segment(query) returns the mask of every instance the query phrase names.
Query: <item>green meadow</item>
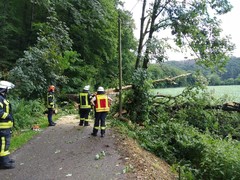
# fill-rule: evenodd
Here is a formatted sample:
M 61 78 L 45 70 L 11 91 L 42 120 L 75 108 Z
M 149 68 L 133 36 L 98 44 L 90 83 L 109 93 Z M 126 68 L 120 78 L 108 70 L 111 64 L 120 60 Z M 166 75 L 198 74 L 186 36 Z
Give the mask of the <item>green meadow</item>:
M 240 102 L 240 85 L 230 85 L 226 86 L 208 86 L 208 90 L 214 97 L 219 98 L 225 98 L 229 101 L 231 101 Z M 159 94 L 175 96 L 181 93 L 184 89 L 184 87 L 180 87 L 178 88 L 167 88 L 157 89 L 153 89 L 153 93 L 155 94 Z

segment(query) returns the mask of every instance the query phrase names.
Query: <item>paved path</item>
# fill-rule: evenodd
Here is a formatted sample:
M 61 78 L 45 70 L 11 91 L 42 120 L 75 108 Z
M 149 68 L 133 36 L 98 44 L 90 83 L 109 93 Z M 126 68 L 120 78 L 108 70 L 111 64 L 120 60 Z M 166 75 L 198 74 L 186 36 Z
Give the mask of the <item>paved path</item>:
M 90 135 L 92 131 L 92 125 L 88 127 L 78 127 L 79 119 L 77 116 L 66 116 L 59 119 L 55 127 L 49 127 L 35 137 L 20 149 L 11 154 L 11 157 L 16 160 L 16 169 L 0 170 L 0 180 L 60 180 L 64 179 L 75 180 L 110 180 L 127 179 L 125 174 L 123 174 L 124 166 L 114 144 L 114 135 L 109 131 L 106 132 L 106 136 L 102 139 L 100 136 L 94 137 Z M 96 154 L 100 154 L 103 150 L 106 155 L 98 160 L 95 159 Z

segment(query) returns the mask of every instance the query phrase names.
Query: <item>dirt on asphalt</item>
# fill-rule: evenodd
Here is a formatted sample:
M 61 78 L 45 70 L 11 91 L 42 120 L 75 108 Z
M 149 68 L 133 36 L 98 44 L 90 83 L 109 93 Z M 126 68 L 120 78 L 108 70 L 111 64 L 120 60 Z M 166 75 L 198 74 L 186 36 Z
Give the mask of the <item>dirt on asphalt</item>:
M 69 115 L 61 118 L 57 121 L 57 125 L 53 127 L 49 127 L 37 135 L 25 145 L 11 154 L 11 156 L 16 162 L 16 169 L 0 170 L 0 180 L 60 180 L 64 179 L 75 180 L 123 180 L 127 179 L 168 180 L 174 180 L 178 178 L 171 172 L 169 165 L 152 154 L 144 150 L 133 140 L 120 134 L 116 131 L 109 129 L 107 129 L 105 138 L 91 136 L 92 129 L 92 125 L 87 127 L 82 127 L 78 126 L 79 121 L 79 117 L 75 115 Z

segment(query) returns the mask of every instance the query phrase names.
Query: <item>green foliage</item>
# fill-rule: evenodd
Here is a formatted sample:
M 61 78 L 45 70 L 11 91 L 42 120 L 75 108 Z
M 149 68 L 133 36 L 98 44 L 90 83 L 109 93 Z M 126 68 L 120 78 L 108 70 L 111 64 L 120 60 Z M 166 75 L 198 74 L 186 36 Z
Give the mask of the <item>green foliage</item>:
M 240 148 L 239 143 L 231 140 L 222 140 L 204 139 L 204 143 L 208 146 L 204 149 L 203 154 L 203 158 L 202 158 L 200 166 L 201 178 L 204 179 L 211 177 L 214 179 L 239 179 L 240 177 L 240 166 L 239 162 L 240 158 L 239 152 L 240 154 Z
M 124 136 L 125 136 L 125 135 L 135 139 L 137 138 L 137 134 L 135 130 L 136 130 L 136 124 L 129 122 L 130 123 L 126 122 L 120 121 L 117 119 L 112 118 L 110 122 L 110 126 L 113 127 Z
M 77 85 L 85 86 L 82 83 L 94 84 L 96 87 L 100 85 L 106 87 L 116 85 L 117 69 L 117 24 L 118 20 L 117 11 L 115 7 L 115 1 L 112 0 L 110 1 L 103 0 L 99 1 L 74 1 L 70 0 L 68 6 L 61 8 L 67 8 L 67 10 L 61 12 L 61 16 L 64 18 L 67 25 L 70 29 L 70 34 L 73 41 L 73 49 L 77 51 L 80 55 L 82 62 L 80 63 L 77 62 L 73 65 L 77 65 L 76 67 L 80 72 L 77 77 L 81 83 Z M 74 83 L 72 88 L 73 90 L 75 85 Z
M 69 93 L 77 93 L 85 84 L 89 84 L 95 89 L 100 85 L 106 87 L 116 87 L 118 83 L 118 55 L 117 51 L 118 41 L 118 17 L 122 18 L 122 55 L 124 59 L 123 64 L 123 81 L 129 84 L 131 80 L 133 65 L 135 57 L 136 41 L 133 34 L 134 23 L 129 12 L 117 9 L 119 2 L 114 0 L 86 1 L 77 1 L 73 0 L 63 1 L 34 1 L 20 0 L 18 1 L 0 3 L 1 10 L 0 17 L 2 25 L 0 28 L 0 41 L 5 42 L 0 45 L 1 58 L 2 66 L 0 74 L 2 79 L 10 80 L 17 85 L 15 91 L 16 96 L 32 99 L 43 97 L 47 86 L 50 84 L 55 84 L 60 94 Z
M 47 115 L 45 114 L 44 113 L 46 109 L 43 101 L 39 99 L 37 100 L 28 100 L 28 101 L 23 99 L 19 100 L 20 99 L 15 99 L 9 98 L 11 99 L 10 101 L 12 106 L 14 121 L 15 119 L 14 125 L 11 143 L 10 150 L 13 151 L 17 149 L 29 141 L 32 137 L 40 132 L 41 131 L 35 131 L 31 130 L 32 126 L 35 125 L 39 125 L 41 130 L 49 126 L 48 125 Z M 58 109 L 58 113 L 53 116 L 53 120 L 55 121 L 60 116 L 68 114 L 74 114 L 76 113 L 76 109 L 74 109 L 74 105 L 70 103 L 68 105 L 59 107 Z
M 137 41 L 134 37 L 134 35 L 133 31 L 135 27 L 134 22 L 133 20 L 130 12 L 121 10 L 118 10 L 120 21 L 121 19 L 121 26 L 120 24 L 121 30 L 121 34 L 122 60 L 122 70 L 124 73 L 122 74 L 123 78 L 123 84 L 131 84 L 132 82 L 132 75 L 134 71 L 134 66 L 136 57 L 135 53 L 137 46 Z
M 161 1 L 155 0 L 152 2 L 144 1 L 142 9 L 146 9 L 142 13 L 143 17 L 141 19 L 141 28 L 147 28 L 140 30 L 140 34 L 138 56 L 135 67 L 140 67 L 140 60 L 143 60 L 142 68 L 147 68 L 150 61 L 153 60 L 162 62 L 163 59 L 167 59 L 165 54 L 168 49 L 175 50 L 175 47 L 170 44 L 169 39 L 163 36 L 162 39 L 154 33 L 162 32 L 166 29 L 171 29 L 175 44 L 182 50 L 190 49 L 195 57 L 196 62 L 209 68 L 214 69 L 217 67 L 221 69 L 225 66 L 234 47 L 234 45 L 230 42 L 230 38 L 221 35 L 222 30 L 218 19 L 216 15 L 221 15 L 230 11 L 232 7 L 230 3 L 226 0 L 214 1 L 204 1 L 200 0 L 190 1 Z M 164 42 L 162 43 L 156 43 L 156 38 L 158 42 Z M 146 48 L 142 48 L 145 44 Z M 145 4 L 148 2 L 149 6 Z
M 23 99 L 19 100 L 15 100 L 11 101 L 12 103 L 14 119 L 14 128 L 17 130 L 28 128 L 29 130 L 32 126 L 32 125 L 36 123 L 38 119 L 39 118 L 43 116 L 43 113 L 45 109 L 44 103 L 40 100 L 31 100 L 27 101 Z
M 185 43 L 188 43 L 191 48 L 198 56 L 199 61 L 196 63 L 203 64 L 207 67 L 211 68 L 215 68 L 217 65 L 220 68 L 224 67 L 228 59 L 229 53 L 233 48 L 233 45 L 229 41 L 228 37 L 221 38 L 221 32 L 220 24 L 215 16 L 210 16 L 209 9 L 209 5 L 213 10 L 219 14 L 224 14 L 231 10 L 232 6 L 226 1 L 222 1 L 222 3 L 216 4 L 214 2 L 200 1 L 196 1 L 190 4 L 191 8 L 187 5 L 180 5 L 175 4 L 175 8 L 171 9 L 171 14 L 170 18 L 172 21 L 172 27 L 173 33 L 176 37 L 175 42 L 179 47 L 183 47 Z M 188 39 L 192 39 L 191 40 L 190 44 Z
M 187 71 L 183 70 L 167 64 L 150 64 L 147 70 L 151 79 L 155 80 L 162 79 L 169 77 L 174 77 L 183 74 L 187 73 Z M 168 82 L 163 82 L 154 84 L 154 88 L 169 87 L 183 87 L 192 84 L 191 77 L 182 77 L 184 78 L 174 80 L 174 83 Z
M 49 17 L 47 22 L 40 25 L 40 29 L 38 41 L 35 47 L 30 48 L 28 51 L 25 51 L 24 57 L 17 60 L 17 65 L 11 72 L 11 79 L 13 83 L 20 85 L 16 88 L 20 91 L 20 97 L 24 96 L 26 98 L 43 97 L 45 91 L 49 84 L 53 84 L 56 85 L 64 83 L 66 81 L 66 77 L 62 76 L 63 71 L 70 66 L 69 57 L 69 50 L 71 50 L 71 46 L 72 42 L 67 32 L 68 28 L 60 21 L 56 18 L 54 10 L 51 10 L 52 16 Z M 72 52 L 73 54 L 77 52 Z
M 34 131 L 27 131 L 25 132 L 20 133 L 18 132 L 14 132 L 12 137 L 11 142 L 10 151 L 14 151 L 21 147 L 22 145 L 27 143 L 33 136 L 39 133 L 40 132 Z
M 238 179 L 240 176 L 239 170 L 240 166 L 239 162 L 240 158 L 239 153 L 239 143 L 229 140 L 214 139 L 208 134 L 204 134 L 200 133 L 197 129 L 192 127 L 185 123 L 178 123 L 176 119 L 166 120 L 168 119 L 163 119 L 163 120 L 145 127 L 145 129 L 139 129 L 138 134 L 139 140 L 145 148 L 153 152 L 157 155 L 165 159 L 170 163 L 177 163 L 182 166 L 183 172 L 181 172 L 183 177 L 191 174 L 197 179 L 226 179 L 233 178 Z
M 16 2 L 7 2 L 1 1 L 0 4 L 0 9 L 3 9 L 0 13 L 0 20 L 1 24 L 0 29 L 0 55 L 1 53 L 0 59 L 1 63 L 0 66 L 1 72 L 3 72 L 5 79 L 8 75 L 4 73 L 7 73 L 11 68 L 13 63 L 14 64 L 15 63 L 18 56 L 22 55 L 22 51 L 24 50 L 23 45 L 25 45 L 21 42 L 22 38 L 22 32 L 20 26 L 19 28 L 20 20 L 18 17 L 15 13 L 16 13 L 20 5 Z
M 207 108 L 226 101 L 215 99 L 212 94 L 206 91 L 206 86 L 207 82 L 204 77 L 196 74 L 195 81 L 195 85 L 187 87 L 183 92 L 183 93 L 174 98 L 162 98 L 154 100 L 153 104 L 148 104 L 148 116 L 149 120 L 143 121 L 142 126 L 135 125 L 135 128 L 129 128 L 129 131 L 135 131 L 135 137 L 144 148 L 154 153 L 158 156 L 164 159 L 175 167 L 181 176 L 181 179 L 239 179 L 240 175 L 239 171 L 240 165 L 240 150 L 239 141 L 231 139 L 233 138 L 238 139 L 240 131 L 239 126 L 239 113 L 234 113 L 222 112 L 222 110 L 214 110 Z
M 127 102 L 126 107 L 129 112 L 131 120 L 132 120 L 137 123 L 143 123 L 144 121 L 148 121 L 149 119 L 148 115 L 149 115 L 150 92 L 150 90 L 152 87 L 151 79 L 150 79 L 148 74 L 147 71 L 139 68 L 139 69 L 136 70 L 133 76 L 133 91 L 129 93 L 126 97 L 125 102 Z
M 194 60 L 174 61 L 170 61 L 165 63 L 164 65 L 166 66 L 170 66 L 172 68 L 168 70 L 171 71 L 169 72 L 176 71 L 171 69 L 176 68 L 177 71 L 183 71 L 190 72 L 201 71 L 206 78 L 207 76 L 209 83 L 209 85 L 230 85 L 239 84 L 238 78 L 239 72 L 240 74 L 239 58 L 233 57 L 231 57 L 231 58 L 226 64 L 223 68 L 221 72 L 216 68 L 214 70 L 210 70 L 206 67 L 198 66 L 200 65 L 196 64 Z

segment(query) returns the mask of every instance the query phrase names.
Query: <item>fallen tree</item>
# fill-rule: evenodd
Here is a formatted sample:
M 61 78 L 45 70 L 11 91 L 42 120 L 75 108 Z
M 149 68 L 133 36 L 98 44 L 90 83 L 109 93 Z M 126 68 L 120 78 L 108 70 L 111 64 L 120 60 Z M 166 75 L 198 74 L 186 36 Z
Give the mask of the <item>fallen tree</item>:
M 179 78 L 184 77 L 191 75 L 191 73 L 185 73 L 187 74 L 183 74 L 173 77 L 168 77 L 161 79 L 155 80 L 154 79 L 152 83 L 155 84 L 162 82 L 169 82 L 173 84 L 176 84 L 175 80 Z M 119 88 L 109 88 L 111 89 L 107 89 L 106 92 L 109 94 L 117 92 L 119 92 Z M 123 86 L 122 89 L 123 90 L 128 90 L 133 88 L 133 86 L 131 85 L 125 85 L 127 86 Z
M 205 107 L 205 109 L 220 109 L 224 111 L 236 111 L 240 112 L 240 103 L 234 102 L 227 102 L 222 105 L 208 106 Z M 151 83 L 156 84 L 162 82 L 169 82 L 173 84 L 176 84 L 175 80 L 179 78 L 185 77 L 191 75 L 191 73 L 185 73 L 187 74 L 183 74 L 173 77 L 168 77 L 161 79 L 155 80 Z M 119 88 L 110 88 L 105 90 L 107 94 L 116 94 L 119 92 Z M 78 95 L 76 94 L 67 94 L 67 98 L 72 101 L 77 102 L 78 100 Z M 179 96 L 171 96 L 159 94 L 158 94 L 153 97 L 158 98 L 164 98 L 173 99 Z M 180 105 L 172 107 L 175 111 L 188 106 L 187 104 L 184 104 Z M 133 88 L 133 85 L 127 85 L 122 87 L 122 90 L 129 90 Z M 123 114 L 127 113 L 124 110 L 123 109 Z M 156 103 L 155 105 L 157 105 Z M 117 114 L 116 115 L 117 117 Z
M 187 74 L 183 74 L 173 77 L 168 77 L 161 79 L 155 80 L 154 79 L 152 83 L 154 84 L 162 82 L 169 82 L 173 84 L 176 84 L 175 80 L 179 78 L 184 77 L 191 75 L 191 73 L 185 73 Z M 110 88 L 105 90 L 105 92 L 108 94 L 115 94 L 119 92 L 119 88 Z M 66 95 L 68 99 L 76 102 L 78 101 L 78 94 L 68 94 Z M 122 90 L 128 90 L 133 88 L 133 85 L 127 85 L 122 87 Z
M 236 102 L 227 102 L 221 105 L 216 105 L 212 106 L 208 105 L 203 108 L 205 109 L 220 109 L 224 111 L 235 111 L 240 112 L 240 103 Z M 190 105 L 187 103 L 186 103 L 179 105 L 175 105 L 171 107 L 168 107 L 175 111 L 178 110 L 188 107 Z M 170 100 L 175 99 L 180 95 L 176 96 L 172 96 L 166 95 L 158 94 L 153 97 L 155 98 L 166 98 Z M 157 106 L 161 104 L 155 103 L 155 106 Z

